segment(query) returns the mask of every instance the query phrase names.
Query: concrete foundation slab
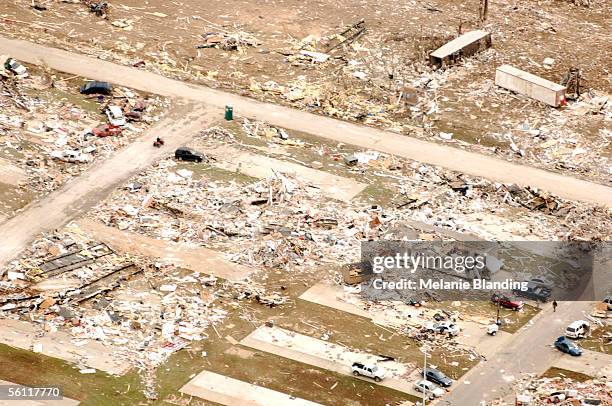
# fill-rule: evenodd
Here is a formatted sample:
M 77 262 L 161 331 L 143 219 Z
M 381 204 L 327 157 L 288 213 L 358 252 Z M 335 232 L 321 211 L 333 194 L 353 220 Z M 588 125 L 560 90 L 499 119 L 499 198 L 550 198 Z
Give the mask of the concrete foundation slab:
M 4 183 L 10 185 L 16 186 L 21 182 L 25 181 L 27 178 L 26 172 L 21 168 L 14 165 L 9 161 L 0 157 L 0 183 Z
M 345 375 L 352 375 L 351 364 L 355 362 L 377 363 L 380 358 L 374 355 L 349 350 L 345 347 L 280 328 L 261 326 L 243 339 L 240 343 L 245 346 L 311 365 Z M 414 383 L 406 380 L 414 371 L 413 367 L 394 361 L 386 361 L 380 364 L 387 372 L 387 377 L 378 383 L 369 378 L 363 377 L 358 378 L 374 384 L 386 387 L 415 396 L 420 395 L 413 388 Z
M 335 285 L 321 283 L 313 286 L 302 294 L 299 298 L 316 304 L 329 307 L 359 316 L 372 319 L 375 323 L 393 328 L 393 322 L 397 320 L 396 314 L 387 314 L 384 312 L 370 312 L 360 307 L 358 303 L 350 300 L 351 295 L 345 293 L 342 287 Z M 486 357 L 490 357 L 512 340 L 512 334 L 501 331 L 494 337 L 487 335 L 485 326 L 475 322 L 465 321 L 460 323 L 463 332 L 456 338 L 458 342 L 469 347 L 473 347 L 478 352 Z M 415 313 L 420 313 L 416 309 Z
M 193 396 L 228 406 L 320 406 L 319 404 L 306 400 L 293 397 L 289 395 L 222 375 L 207 371 L 203 371 L 180 389 L 180 392 Z
M 319 188 L 324 196 L 343 201 L 349 201 L 364 189 L 367 185 L 348 178 L 335 175 L 294 163 L 280 160 L 265 156 L 251 153 L 227 146 L 223 146 L 209 151 L 217 160 L 213 165 L 220 168 L 231 171 L 237 171 L 256 178 L 265 178 L 271 175 L 275 171 L 295 176 L 304 182 Z
M 251 271 L 248 267 L 233 263 L 224 258 L 221 252 L 201 247 L 191 247 L 153 238 L 139 234 L 121 230 L 91 220 L 83 219 L 75 223 L 80 229 L 90 234 L 99 241 L 107 243 L 116 250 L 140 254 L 172 261 L 175 265 L 187 268 L 191 270 L 214 275 L 221 278 L 231 280 L 239 280 L 248 276 Z
M 612 372 L 612 355 L 610 355 L 594 351 L 582 349 L 584 350 L 582 356 L 574 357 L 564 353 L 553 365 L 555 367 L 564 369 L 580 373 L 594 377 L 606 376 L 610 376 L 609 373 Z
M 130 367 L 129 363 L 117 358 L 110 347 L 106 347 L 100 343 L 92 340 L 88 341 L 85 345 L 77 346 L 71 343 L 72 338 L 69 334 L 60 331 L 46 334 L 42 337 L 36 337 L 37 330 L 33 324 L 24 321 L 8 319 L 0 319 L 0 343 L 30 351 L 34 348 L 35 343 L 41 349 L 41 353 L 48 356 L 58 358 L 70 362 L 82 364 L 113 375 L 124 375 Z

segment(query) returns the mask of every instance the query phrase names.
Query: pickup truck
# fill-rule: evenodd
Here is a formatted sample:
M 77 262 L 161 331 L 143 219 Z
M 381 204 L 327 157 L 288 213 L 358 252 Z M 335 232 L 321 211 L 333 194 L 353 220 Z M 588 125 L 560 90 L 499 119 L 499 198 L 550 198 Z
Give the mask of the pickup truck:
M 451 322 L 447 321 L 444 321 L 436 323 L 430 323 L 426 326 L 426 330 L 429 331 L 442 334 L 447 334 L 450 336 L 455 336 L 459 334 L 460 328 L 455 324 Z
M 382 368 L 372 364 L 373 365 L 363 364 L 355 361 L 352 365 L 352 372 L 354 376 L 365 376 L 373 379 L 377 382 L 380 382 L 385 377 L 386 371 Z

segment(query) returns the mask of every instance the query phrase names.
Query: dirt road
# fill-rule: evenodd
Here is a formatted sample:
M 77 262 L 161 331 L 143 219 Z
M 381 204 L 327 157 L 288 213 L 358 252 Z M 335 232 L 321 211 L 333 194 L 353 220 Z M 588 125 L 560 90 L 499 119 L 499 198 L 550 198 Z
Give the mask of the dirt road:
M 584 313 L 590 310 L 593 302 L 560 302 L 557 311 L 553 313 L 550 303 L 542 310 L 543 314 L 535 317 L 533 325 L 514 334 L 512 341 L 487 361 L 483 361 L 455 383 L 452 392 L 442 400 L 441 404 L 450 405 L 479 405 L 483 400 L 488 402 L 498 397 L 511 397 L 513 380 L 520 378 L 521 373 L 531 373 L 542 374 L 558 360 L 563 357 L 572 357 L 551 347 L 556 338 L 562 335 L 566 326 L 573 321 L 583 319 Z
M 164 119 L 127 147 L 106 160 L 99 162 L 81 175 L 39 201 L 29 206 L 22 212 L 0 225 L 0 269 L 13 258 L 32 240 L 42 232 L 59 228 L 86 211 L 108 195 L 116 185 L 120 184 L 133 175 L 144 169 L 160 158 L 171 155 L 177 147 L 185 144 L 202 129 L 210 125 L 212 121 L 212 114 L 203 108 L 194 108 L 183 103 L 172 110 Z M 164 136 L 166 145 L 160 149 L 154 148 L 151 143 L 160 134 Z
M 0 54 L 7 54 L 25 62 L 39 64 L 43 62 L 53 69 L 94 79 L 103 80 L 140 90 L 172 97 L 180 97 L 209 104 L 219 108 L 232 103 L 237 114 L 265 121 L 290 129 L 303 131 L 327 139 L 394 154 L 402 157 L 501 182 L 528 185 L 546 190 L 565 198 L 612 206 L 612 188 L 599 184 L 561 175 L 532 167 L 519 165 L 495 158 L 405 136 L 328 118 L 281 106 L 265 103 L 228 93 L 167 78 L 135 68 L 123 66 L 64 51 L 27 42 L 0 37 Z

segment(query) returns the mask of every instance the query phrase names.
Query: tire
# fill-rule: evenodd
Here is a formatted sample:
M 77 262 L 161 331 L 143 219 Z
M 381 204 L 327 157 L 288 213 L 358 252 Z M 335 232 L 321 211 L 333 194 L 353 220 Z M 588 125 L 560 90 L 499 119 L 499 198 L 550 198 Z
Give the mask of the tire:
M 360 375 L 358 371 L 353 371 L 353 375 L 355 376 L 359 376 Z
M 381 380 L 381 378 L 377 376 L 375 377 L 374 378 L 375 382 L 380 382 Z

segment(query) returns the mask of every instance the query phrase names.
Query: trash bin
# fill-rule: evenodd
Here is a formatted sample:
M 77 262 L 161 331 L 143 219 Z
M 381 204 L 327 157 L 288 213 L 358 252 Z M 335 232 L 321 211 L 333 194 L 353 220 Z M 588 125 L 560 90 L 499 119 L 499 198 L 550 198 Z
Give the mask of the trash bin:
M 225 120 L 229 121 L 233 120 L 233 107 L 230 105 L 226 105 L 225 110 Z

